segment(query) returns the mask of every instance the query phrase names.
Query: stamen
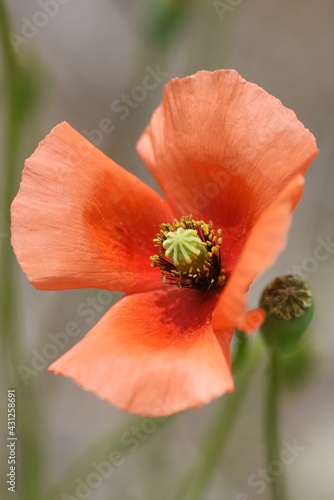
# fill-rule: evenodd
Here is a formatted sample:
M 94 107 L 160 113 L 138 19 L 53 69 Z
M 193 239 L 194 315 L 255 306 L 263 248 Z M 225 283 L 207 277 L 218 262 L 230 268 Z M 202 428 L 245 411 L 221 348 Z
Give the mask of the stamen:
M 180 220 L 175 219 L 173 225 L 164 223 L 160 225 L 161 229 L 154 240 L 155 246 L 159 247 L 159 254 L 151 257 L 153 267 L 159 267 L 162 275 L 162 282 L 169 284 L 174 284 L 181 288 L 196 288 L 206 291 L 213 289 L 221 288 L 225 285 L 227 277 L 222 268 L 220 253 L 220 246 L 222 242 L 222 231 L 213 229 L 211 220 L 207 225 L 204 221 L 194 221 L 191 215 Z

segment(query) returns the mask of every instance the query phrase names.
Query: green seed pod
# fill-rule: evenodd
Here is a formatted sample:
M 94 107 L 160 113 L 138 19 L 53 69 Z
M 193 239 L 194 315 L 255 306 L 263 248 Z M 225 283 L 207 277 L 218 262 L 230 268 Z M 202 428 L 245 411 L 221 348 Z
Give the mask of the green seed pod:
M 200 266 L 204 263 L 208 253 L 204 242 L 199 237 L 196 230 L 179 228 L 175 231 L 169 232 L 167 237 L 163 244 L 166 251 L 166 256 L 171 259 L 175 266 L 183 269 L 181 270 L 187 270 L 192 267 L 196 266 Z
M 313 294 L 309 286 L 299 276 L 291 275 L 286 275 L 277 278 L 268 285 L 264 290 L 261 296 L 259 307 L 266 313 L 266 319 L 260 330 L 263 338 L 269 347 L 281 352 L 287 352 L 295 350 L 298 346 L 312 319 L 314 311 L 314 303 Z

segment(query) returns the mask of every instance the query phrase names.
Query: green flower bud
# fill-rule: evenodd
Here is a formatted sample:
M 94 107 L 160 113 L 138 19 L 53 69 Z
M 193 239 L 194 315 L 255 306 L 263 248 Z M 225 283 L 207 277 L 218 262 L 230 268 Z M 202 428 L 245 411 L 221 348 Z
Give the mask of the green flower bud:
M 277 278 L 266 287 L 263 292 L 260 301 L 260 307 L 266 314 L 266 319 L 260 329 L 262 336 L 267 344 L 272 348 L 278 351 L 285 352 L 291 351 L 297 348 L 300 341 L 307 329 L 312 319 L 314 311 L 314 305 L 313 294 L 309 286 L 299 276 L 291 275 L 286 275 Z

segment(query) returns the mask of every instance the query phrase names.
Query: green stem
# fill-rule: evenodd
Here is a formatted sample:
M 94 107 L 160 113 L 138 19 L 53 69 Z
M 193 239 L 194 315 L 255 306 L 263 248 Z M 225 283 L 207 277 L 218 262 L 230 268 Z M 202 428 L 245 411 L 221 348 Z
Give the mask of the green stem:
M 276 461 L 279 461 L 281 446 L 279 434 L 279 403 L 280 381 L 280 354 L 272 350 L 271 355 L 271 359 L 269 375 L 269 381 L 267 393 L 266 410 L 266 441 L 268 466 Z M 287 500 L 287 495 L 283 473 L 281 473 L 271 482 L 272 496 L 273 500 Z
M 3 323 L 2 334 L 7 341 L 16 330 L 12 327 L 14 287 L 12 276 L 13 276 L 13 264 L 11 248 L 9 242 L 10 224 L 9 209 L 14 191 L 15 187 L 15 164 L 17 147 L 15 143 L 17 138 L 18 123 L 16 99 L 17 95 L 16 89 L 17 75 L 17 68 L 15 58 L 9 41 L 7 35 L 9 31 L 9 25 L 5 8 L 2 1 L 0 1 L 0 33 L 3 49 L 4 66 L 5 66 L 4 76 L 6 103 L 7 119 L 4 125 L 4 132 L 5 136 L 4 161 L 5 170 L 4 175 L 4 189 L 2 190 L 3 216 L 1 227 L 2 238 L 1 243 L 2 264 L 1 268 L 3 285 L 1 297 L 2 305 L 2 321 Z M 8 363 L 8 368 L 12 371 L 11 363 Z
M 41 434 L 41 428 L 38 421 L 36 404 L 32 387 L 24 385 L 17 371 L 17 367 L 22 358 L 16 307 L 18 295 L 15 280 L 15 261 L 10 243 L 10 205 L 15 193 L 16 185 L 16 168 L 18 159 L 20 139 L 24 121 L 31 102 L 31 81 L 28 73 L 23 70 L 10 42 L 8 35 L 11 30 L 4 2 L 0 0 L 0 36 L 3 53 L 3 61 L 4 69 L 3 73 L 6 113 L 4 127 L 4 163 L 3 186 L 1 195 L 2 209 L 2 216 L 0 229 L 1 237 L 1 260 L 0 265 L 2 282 L 0 296 L 2 314 L 0 331 L 3 341 L 2 361 L 1 366 L 4 371 L 3 379 L 9 388 L 15 388 L 17 392 L 17 427 L 19 470 L 17 490 L 22 500 L 39 499 L 39 486 L 41 478 L 40 467 L 40 443 L 38 438 Z
M 205 462 L 200 464 L 196 464 L 192 467 L 176 497 L 176 500 L 200 500 L 205 498 L 205 492 L 209 484 L 216 467 L 218 459 L 221 455 L 231 433 L 232 427 L 236 420 L 236 416 L 241 404 L 249 384 L 251 374 L 257 365 L 261 351 L 257 342 L 247 363 L 237 380 L 234 393 L 224 396 L 220 407 L 208 434 L 204 440 L 202 448 L 205 457 Z M 236 362 L 239 356 L 244 356 L 246 346 L 242 344 L 233 362 Z

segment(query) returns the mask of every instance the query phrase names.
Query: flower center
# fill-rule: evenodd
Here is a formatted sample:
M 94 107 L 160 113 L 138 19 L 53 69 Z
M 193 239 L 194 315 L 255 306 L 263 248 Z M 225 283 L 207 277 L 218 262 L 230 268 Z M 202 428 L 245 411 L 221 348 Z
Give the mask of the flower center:
M 195 267 L 204 263 L 207 255 L 207 251 L 205 243 L 200 239 L 196 231 L 192 229 L 184 229 L 180 227 L 175 231 L 168 232 L 167 237 L 163 242 L 163 246 L 165 249 L 165 253 L 166 257 L 170 258 L 175 266 L 188 270 L 190 265 Z
M 152 267 L 159 267 L 162 275 L 162 282 L 169 284 L 174 284 L 181 288 L 194 288 L 206 291 L 210 289 L 218 289 L 223 287 L 226 281 L 227 277 L 222 269 L 220 251 L 220 246 L 222 242 L 222 229 L 213 230 L 211 220 L 208 224 L 203 221 L 194 221 L 192 215 L 179 219 L 175 219 L 173 225 L 165 223 L 160 225 L 161 230 L 153 241 L 156 247 L 159 247 L 159 253 L 151 257 Z

